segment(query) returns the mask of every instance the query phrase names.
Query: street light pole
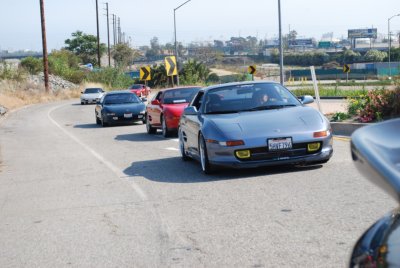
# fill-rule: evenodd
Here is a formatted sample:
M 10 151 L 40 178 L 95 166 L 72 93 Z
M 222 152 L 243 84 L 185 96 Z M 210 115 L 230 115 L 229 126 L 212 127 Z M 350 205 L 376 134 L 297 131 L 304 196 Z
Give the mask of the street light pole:
M 97 50 L 98 62 L 98 66 L 101 67 L 100 49 L 100 45 L 99 28 L 99 24 L 98 7 L 98 0 L 96 0 L 96 16 L 97 32 Z
M 394 15 L 388 19 L 388 48 L 389 46 L 388 51 L 388 56 L 389 72 L 389 79 L 391 79 L 391 61 L 390 57 L 391 53 L 391 41 L 390 24 L 390 20 L 393 18 L 397 16 L 400 16 L 400 14 L 395 14 L 397 15 Z
M 176 14 L 175 14 L 177 9 L 178 9 L 187 3 L 191 1 L 192 0 L 188 0 L 182 4 L 174 9 L 174 35 L 175 55 L 177 67 L 178 69 L 178 57 L 177 46 L 177 42 L 176 25 Z M 179 87 L 179 74 L 178 72 L 177 79 L 177 84 Z
M 282 33 L 281 16 L 281 9 L 280 0 L 278 0 L 278 4 L 279 24 L 279 42 L 280 60 L 280 81 L 281 85 L 284 85 L 284 79 L 283 62 L 283 50 Z

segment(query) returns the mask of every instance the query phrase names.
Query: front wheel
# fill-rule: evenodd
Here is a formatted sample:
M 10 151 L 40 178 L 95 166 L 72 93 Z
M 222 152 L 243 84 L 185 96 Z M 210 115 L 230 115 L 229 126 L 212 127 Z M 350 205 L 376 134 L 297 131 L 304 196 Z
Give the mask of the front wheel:
M 146 115 L 146 129 L 148 134 L 155 134 L 156 132 L 156 128 L 152 127 L 150 123 L 150 121 L 148 115 Z
M 168 137 L 170 136 L 170 132 L 167 126 L 166 120 L 164 116 L 161 117 L 162 127 L 162 132 L 163 136 L 167 138 Z
M 204 138 L 201 133 L 199 136 L 199 146 L 201 165 L 202 169 L 205 174 L 211 174 L 214 170 L 213 166 L 209 163 L 206 145 Z
M 101 123 L 102 127 L 104 127 L 108 126 L 108 123 L 106 122 L 105 121 L 103 114 L 101 117 Z
M 178 133 L 179 139 L 179 144 L 181 156 L 181 159 L 184 161 L 186 161 L 190 159 L 187 154 L 184 146 L 184 140 L 182 132 L 179 129 Z

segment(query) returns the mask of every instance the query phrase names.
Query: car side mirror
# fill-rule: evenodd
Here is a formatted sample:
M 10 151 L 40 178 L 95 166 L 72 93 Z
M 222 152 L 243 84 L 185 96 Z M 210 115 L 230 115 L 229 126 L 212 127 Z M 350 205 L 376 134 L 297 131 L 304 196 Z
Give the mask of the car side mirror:
M 197 115 L 198 113 L 197 108 L 194 106 L 189 106 L 185 108 L 184 111 L 184 115 Z
M 400 129 L 400 119 L 393 119 L 380 123 L 376 123 L 372 125 L 363 127 L 357 130 L 352 134 L 351 143 L 352 157 L 357 168 L 365 177 L 385 191 L 399 202 L 400 202 L 400 170 L 399 165 L 400 157 L 400 142 L 398 134 L 398 130 Z
M 147 98 L 144 97 L 142 98 L 141 99 L 142 102 L 147 102 Z
M 156 99 L 156 100 L 151 101 L 151 104 L 154 105 L 160 105 L 160 101 Z
M 309 104 L 314 102 L 314 98 L 313 97 L 309 95 L 304 95 L 306 96 L 302 96 L 299 98 L 303 105 L 304 104 Z

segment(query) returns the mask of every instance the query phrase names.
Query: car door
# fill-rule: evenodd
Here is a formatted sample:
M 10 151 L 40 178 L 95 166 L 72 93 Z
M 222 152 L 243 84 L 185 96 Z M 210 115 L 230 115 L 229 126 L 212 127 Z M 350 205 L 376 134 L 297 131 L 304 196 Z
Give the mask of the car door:
M 201 120 L 200 122 L 202 106 L 201 108 L 204 95 L 204 91 L 199 91 L 195 97 L 190 105 L 190 106 L 194 106 L 197 110 L 199 112 L 195 115 L 185 115 L 185 118 L 181 122 L 185 125 L 184 128 L 185 129 L 184 138 L 186 138 L 186 147 L 191 153 L 198 154 L 198 140 L 199 132 L 201 128 Z
M 161 102 L 161 98 L 163 94 L 163 92 L 161 91 L 157 93 L 157 94 L 148 105 L 147 107 L 147 111 L 149 120 L 149 123 L 154 126 L 158 126 L 160 125 L 160 121 L 161 107 L 160 108 Z

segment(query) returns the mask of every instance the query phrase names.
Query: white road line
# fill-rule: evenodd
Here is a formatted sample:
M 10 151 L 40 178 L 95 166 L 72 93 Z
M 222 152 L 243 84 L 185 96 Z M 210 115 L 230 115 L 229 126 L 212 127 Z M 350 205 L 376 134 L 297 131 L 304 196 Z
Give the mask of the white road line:
M 121 170 L 98 153 L 87 145 L 85 144 L 73 135 L 59 125 L 50 115 L 53 111 L 69 104 L 65 104 L 53 108 L 49 110 L 47 115 L 50 121 L 69 137 L 85 149 L 90 153 L 96 158 L 104 164 L 112 171 L 114 172 L 117 177 L 123 180 L 127 177 L 127 175 L 121 171 Z M 135 192 L 139 195 L 142 201 L 146 201 L 147 200 L 147 196 L 145 192 L 134 182 L 130 182 L 131 187 L 133 188 Z
M 165 150 L 178 151 L 180 150 L 178 148 L 168 147 L 169 148 L 164 148 Z

